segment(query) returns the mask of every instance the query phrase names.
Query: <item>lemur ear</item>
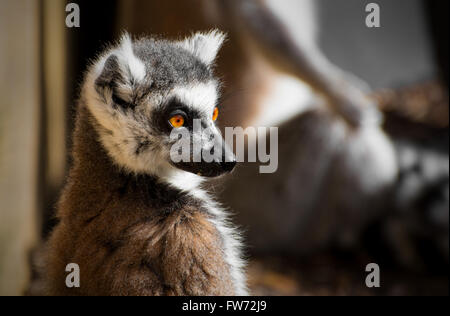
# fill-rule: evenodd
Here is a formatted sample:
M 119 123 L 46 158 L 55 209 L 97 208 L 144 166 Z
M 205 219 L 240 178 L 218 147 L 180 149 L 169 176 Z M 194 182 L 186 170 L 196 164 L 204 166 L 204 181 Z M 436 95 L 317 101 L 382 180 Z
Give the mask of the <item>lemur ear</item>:
M 203 33 L 199 32 L 184 40 L 179 43 L 182 47 L 190 52 L 197 57 L 202 61 L 208 65 L 212 64 L 216 58 L 217 54 L 223 43 L 226 37 L 224 33 L 218 30 L 213 30 L 207 33 Z
M 95 82 L 97 92 L 104 95 L 105 88 L 109 88 L 112 90 L 119 90 L 124 93 L 131 92 L 133 84 L 144 79 L 146 71 L 144 63 L 134 55 L 132 42 L 130 37 L 126 32 L 122 37 L 117 48 L 111 51 L 110 55 L 109 55 L 101 66 L 100 73 Z
M 143 80 L 146 74 L 146 70 L 144 64 L 134 53 L 132 40 L 129 34 L 125 32 L 122 36 L 120 40 L 120 44 L 118 48 L 115 53 L 119 56 L 119 61 L 122 67 L 123 66 L 122 70 L 127 71 L 129 75 L 131 80 L 139 81 Z
M 108 57 L 103 66 L 103 69 L 99 77 L 96 79 L 95 84 L 97 92 L 101 94 L 105 94 L 104 93 L 105 88 L 109 88 L 112 89 L 120 83 L 118 82 L 124 82 L 125 80 L 123 77 L 120 67 L 118 58 L 115 54 Z

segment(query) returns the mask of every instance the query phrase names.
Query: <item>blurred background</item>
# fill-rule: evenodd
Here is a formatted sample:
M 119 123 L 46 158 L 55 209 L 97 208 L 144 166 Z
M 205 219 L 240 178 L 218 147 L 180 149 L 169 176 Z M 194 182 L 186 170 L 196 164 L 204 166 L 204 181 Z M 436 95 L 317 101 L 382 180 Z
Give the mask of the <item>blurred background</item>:
M 377 0 L 381 10 L 381 28 L 367 28 L 366 0 L 210 0 L 144 0 L 74 1 L 80 7 L 80 28 L 66 28 L 66 5 L 73 1 L 50 0 L 0 0 L 0 187 L 0 295 L 39 294 L 40 282 L 39 269 L 41 248 L 54 224 L 55 205 L 70 164 L 71 135 L 79 89 L 87 63 L 126 30 L 134 36 L 155 35 L 177 39 L 198 31 L 216 27 L 228 33 L 228 39 L 218 58 L 216 72 L 225 82 L 220 126 L 279 126 L 279 170 L 274 174 L 260 175 L 256 164 L 241 164 L 232 176 L 210 187 L 235 212 L 234 220 L 244 231 L 249 261 L 249 282 L 252 293 L 258 295 L 448 295 L 449 225 L 448 0 Z M 334 110 L 326 83 L 321 89 L 309 70 L 318 58 L 322 61 L 319 73 L 331 85 L 366 81 L 372 90 L 370 95 L 384 115 L 382 126 L 353 127 Z M 373 262 L 381 267 L 381 289 L 370 289 L 365 286 L 366 265 Z M 304 53 L 291 55 L 279 46 L 287 44 Z

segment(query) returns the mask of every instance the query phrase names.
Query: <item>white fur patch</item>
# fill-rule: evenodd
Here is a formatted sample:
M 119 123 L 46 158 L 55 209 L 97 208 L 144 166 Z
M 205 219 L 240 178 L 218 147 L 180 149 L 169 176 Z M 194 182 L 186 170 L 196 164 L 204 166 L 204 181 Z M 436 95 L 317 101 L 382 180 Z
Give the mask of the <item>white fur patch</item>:
M 197 33 L 181 42 L 179 42 L 179 45 L 190 52 L 206 64 L 209 65 L 213 63 L 226 37 L 226 35 L 218 30 L 213 30 L 207 33 Z
M 216 104 L 218 96 L 217 85 L 216 81 L 211 81 L 207 83 L 199 83 L 189 86 L 185 86 L 177 87 L 173 89 L 172 94 L 178 98 L 181 102 L 204 113 L 207 115 L 212 114 Z
M 198 189 L 198 188 L 204 179 L 203 177 L 181 170 L 174 168 L 164 174 L 160 175 L 161 179 L 168 184 L 173 187 L 180 190 L 180 191 L 188 193 L 193 192 Z
M 146 69 L 144 63 L 139 59 L 135 55 L 133 51 L 133 46 L 131 38 L 128 33 L 124 33 L 124 34 L 121 38 L 118 46 L 108 51 L 100 57 L 98 61 L 96 62 L 94 70 L 91 76 L 98 77 L 104 69 L 104 65 L 107 59 L 112 55 L 118 56 L 119 63 L 122 73 L 126 75 L 125 77 L 129 77 L 130 74 L 134 79 L 138 81 L 142 81 L 146 75 Z
M 146 74 L 145 64 L 135 56 L 133 50 L 132 41 L 129 35 L 126 32 L 122 37 L 120 41 L 120 45 L 116 53 L 121 61 L 125 63 L 128 66 L 132 76 L 139 81 L 143 80 Z

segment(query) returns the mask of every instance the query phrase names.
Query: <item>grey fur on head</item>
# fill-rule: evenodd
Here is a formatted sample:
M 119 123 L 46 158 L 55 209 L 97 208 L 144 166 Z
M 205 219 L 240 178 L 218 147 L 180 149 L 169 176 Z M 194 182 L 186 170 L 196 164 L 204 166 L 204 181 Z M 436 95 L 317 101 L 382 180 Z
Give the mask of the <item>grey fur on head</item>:
M 218 132 L 212 121 L 208 121 L 216 105 L 219 93 L 219 83 L 212 73 L 212 65 L 225 38 L 224 34 L 216 29 L 207 33 L 197 33 L 183 40 L 171 41 L 149 38 L 134 40 L 125 32 L 118 44 L 110 48 L 93 63 L 88 72 L 82 90 L 82 99 L 95 119 L 95 125 L 102 144 L 115 163 L 129 172 L 153 174 L 163 178 L 185 177 L 186 173 L 176 169 L 169 161 L 169 154 L 171 143 L 169 136 L 159 118 L 164 116 L 171 100 L 175 100 L 193 112 Z

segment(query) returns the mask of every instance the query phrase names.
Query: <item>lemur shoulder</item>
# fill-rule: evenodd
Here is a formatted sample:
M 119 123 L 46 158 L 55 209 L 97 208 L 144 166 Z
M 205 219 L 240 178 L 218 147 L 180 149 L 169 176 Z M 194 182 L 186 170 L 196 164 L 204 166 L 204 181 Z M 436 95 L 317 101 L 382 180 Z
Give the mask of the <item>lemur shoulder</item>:
M 231 171 L 236 163 L 232 159 L 220 160 L 226 155 L 234 157 L 221 138 L 223 151 L 211 163 L 173 163 L 168 155 L 173 142 L 169 136 L 174 127 L 170 118 L 181 118 L 191 134 L 192 142 L 202 138 L 188 124 L 194 119 L 199 119 L 216 134 L 221 135 L 214 122 L 219 92 L 219 81 L 213 76 L 212 65 L 225 37 L 219 30 L 206 33 L 198 33 L 184 40 L 174 42 L 158 39 L 146 38 L 135 41 L 125 34 L 117 45 L 109 49 L 93 63 L 86 74 L 77 111 L 76 127 L 74 132 L 73 163 L 68 180 L 58 205 L 57 216 L 59 222 L 48 241 L 47 272 L 47 290 L 49 295 L 246 295 L 247 291 L 240 250 L 240 241 L 235 229 L 228 223 L 226 212 L 200 187 L 205 176 L 212 177 Z M 80 288 L 66 288 L 66 265 L 76 263 L 80 268 Z

